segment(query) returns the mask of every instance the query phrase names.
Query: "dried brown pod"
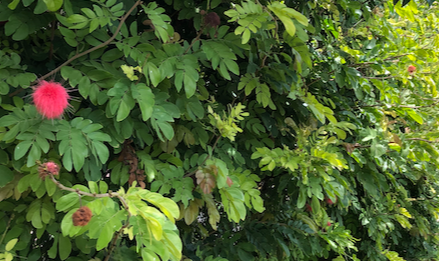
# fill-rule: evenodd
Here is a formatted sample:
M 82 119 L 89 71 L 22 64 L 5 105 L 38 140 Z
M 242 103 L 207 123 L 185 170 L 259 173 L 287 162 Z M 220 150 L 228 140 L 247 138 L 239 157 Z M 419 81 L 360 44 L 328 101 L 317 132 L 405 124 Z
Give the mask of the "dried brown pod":
M 145 19 L 142 23 L 145 25 L 152 25 L 152 21 L 148 19 L 146 21 Z
M 206 15 L 205 14 L 204 20 L 204 24 L 208 27 L 217 28 L 220 24 L 220 18 L 217 13 L 213 12 L 211 12 Z
M 72 218 L 74 226 L 84 226 L 88 224 L 91 219 L 92 215 L 92 211 L 86 206 L 81 206 L 72 216 Z

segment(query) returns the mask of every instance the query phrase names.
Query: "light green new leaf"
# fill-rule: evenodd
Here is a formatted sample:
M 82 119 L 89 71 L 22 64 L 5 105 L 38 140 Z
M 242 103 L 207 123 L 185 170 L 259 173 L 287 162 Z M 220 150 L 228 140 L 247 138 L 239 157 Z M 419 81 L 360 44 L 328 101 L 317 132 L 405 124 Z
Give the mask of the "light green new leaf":
M 12 10 L 14 10 L 20 2 L 20 0 L 13 0 L 12 2 L 8 4 L 8 8 Z
M 63 0 L 43 0 L 46 5 L 48 10 L 52 12 L 54 12 L 58 10 L 62 7 L 63 3 Z
M 14 247 L 16 244 L 18 240 L 18 238 L 15 238 L 11 240 L 6 244 L 5 249 L 7 251 L 11 251 Z
M 416 111 L 412 109 L 408 109 L 407 112 L 408 115 L 419 124 L 423 125 L 423 119 Z

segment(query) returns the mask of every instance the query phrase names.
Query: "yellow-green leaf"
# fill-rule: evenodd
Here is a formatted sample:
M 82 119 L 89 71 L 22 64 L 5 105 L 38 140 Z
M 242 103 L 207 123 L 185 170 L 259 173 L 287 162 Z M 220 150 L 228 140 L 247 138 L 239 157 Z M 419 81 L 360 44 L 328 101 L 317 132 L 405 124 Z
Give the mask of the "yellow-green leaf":
M 7 251 L 11 251 L 14 247 L 18 240 L 18 238 L 15 238 L 11 240 L 6 244 L 5 250 Z

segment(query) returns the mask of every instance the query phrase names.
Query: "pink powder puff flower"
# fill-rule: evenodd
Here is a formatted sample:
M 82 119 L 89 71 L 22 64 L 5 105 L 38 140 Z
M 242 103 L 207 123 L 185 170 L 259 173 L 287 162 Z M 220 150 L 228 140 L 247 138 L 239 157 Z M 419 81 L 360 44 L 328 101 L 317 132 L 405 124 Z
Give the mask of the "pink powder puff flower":
M 39 165 L 38 169 L 39 177 L 43 180 L 45 180 L 45 177 L 49 175 L 59 175 L 60 168 L 59 165 L 54 162 L 50 161 Z
M 47 170 L 50 174 L 57 175 L 59 174 L 59 166 L 55 163 L 51 161 L 52 162 L 48 162 L 44 164 Z
M 54 82 L 47 82 L 43 80 L 35 89 L 34 93 L 32 94 L 34 103 L 36 107 L 38 112 L 45 118 L 50 119 L 60 118 L 64 111 L 69 105 L 68 100 L 70 97 L 67 92 L 67 91 L 61 84 Z

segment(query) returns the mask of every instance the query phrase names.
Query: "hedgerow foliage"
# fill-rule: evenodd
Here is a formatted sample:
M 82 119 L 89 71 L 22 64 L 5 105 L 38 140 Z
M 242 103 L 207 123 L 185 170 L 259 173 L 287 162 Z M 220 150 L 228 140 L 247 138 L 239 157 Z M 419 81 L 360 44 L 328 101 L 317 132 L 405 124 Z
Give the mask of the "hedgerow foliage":
M 147 1 L 121 0 L 14 0 L 0 2 L 0 245 L 0 260 L 136 260 L 432 260 L 437 257 L 439 208 L 438 195 L 439 140 L 437 106 L 438 51 L 439 46 L 437 5 L 413 1 L 271 1 L 194 1 L 172 0 Z M 70 106 L 60 120 L 32 100 L 34 89 L 44 81 L 61 83 L 68 91 Z

